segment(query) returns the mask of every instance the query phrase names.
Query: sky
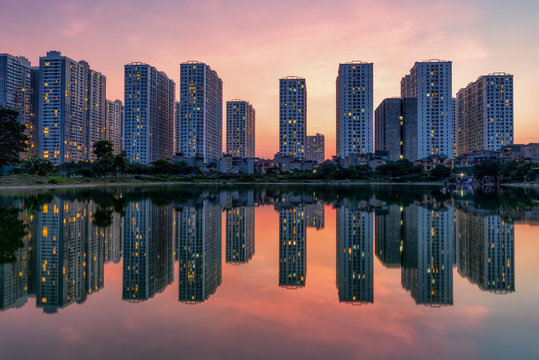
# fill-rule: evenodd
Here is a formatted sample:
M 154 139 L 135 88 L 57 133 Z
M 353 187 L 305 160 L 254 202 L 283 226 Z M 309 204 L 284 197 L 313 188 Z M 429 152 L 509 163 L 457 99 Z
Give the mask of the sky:
M 249 101 L 256 108 L 256 155 L 271 158 L 278 150 L 278 79 L 290 75 L 305 77 L 307 85 L 307 134 L 323 133 L 326 137 L 326 158 L 335 154 L 335 81 L 339 63 L 358 60 L 374 62 L 374 108 L 385 98 L 400 96 L 400 78 L 409 72 L 415 61 L 438 59 L 453 61 L 453 94 L 482 75 L 497 72 L 506 72 L 514 75 L 515 143 L 539 142 L 539 128 L 536 115 L 539 111 L 539 20 L 539 3 L 535 0 L 441 0 L 437 1 L 411 0 L 225 0 L 186 1 L 182 0 L 91 0 L 0 0 L 0 51 L 27 57 L 35 66 L 48 50 L 58 50 L 74 60 L 87 60 L 93 69 L 107 75 L 107 99 L 123 99 L 123 65 L 137 61 L 147 63 L 164 72 L 179 84 L 179 63 L 191 60 L 203 61 L 215 69 L 223 81 L 223 100 L 242 99 Z

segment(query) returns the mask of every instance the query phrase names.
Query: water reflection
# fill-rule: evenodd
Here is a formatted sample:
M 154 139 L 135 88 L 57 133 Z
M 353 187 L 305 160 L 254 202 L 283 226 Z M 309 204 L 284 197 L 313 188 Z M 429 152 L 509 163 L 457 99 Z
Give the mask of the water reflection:
M 35 297 L 36 306 L 46 313 L 55 313 L 71 304 L 80 304 L 105 287 L 104 266 L 107 262 L 122 263 L 122 299 L 132 302 L 147 300 L 164 291 L 174 280 L 174 260 L 179 263 L 178 300 L 183 303 L 203 303 L 216 293 L 222 282 L 222 216 L 224 216 L 225 247 L 224 252 L 226 264 L 246 264 L 255 258 L 255 216 L 259 206 L 272 206 L 278 215 L 278 284 L 286 289 L 307 287 L 307 239 L 309 232 L 325 228 L 325 210 L 333 206 L 336 214 L 336 234 L 334 239 L 336 246 L 336 284 L 339 303 L 366 304 L 374 302 L 374 255 L 386 267 L 395 271 L 400 268 L 401 285 L 418 305 L 441 306 L 453 305 L 453 270 L 485 292 L 510 293 L 515 291 L 514 221 L 538 222 L 539 214 L 527 200 L 511 195 L 510 201 L 497 208 L 488 200 L 466 196 L 447 196 L 432 192 L 391 191 L 305 190 L 284 191 L 279 188 L 216 190 L 183 188 L 175 191 L 116 189 L 106 193 L 77 192 L 5 197 L 2 202 L 3 228 L 20 229 L 18 232 L 3 230 L 18 247 L 0 250 L 10 262 L 0 265 L 0 309 L 24 307 L 29 297 Z
M 337 209 L 336 219 L 337 227 L 336 240 L 337 238 L 337 284 L 339 301 L 357 304 L 373 302 L 373 274 L 373 213 L 366 202 L 356 202 L 350 203 L 346 201 Z

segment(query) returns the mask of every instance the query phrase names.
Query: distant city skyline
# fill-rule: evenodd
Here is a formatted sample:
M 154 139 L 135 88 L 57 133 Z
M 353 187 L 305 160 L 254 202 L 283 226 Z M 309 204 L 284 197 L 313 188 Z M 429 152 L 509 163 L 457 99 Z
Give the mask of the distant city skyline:
M 312 3 L 275 1 L 271 5 L 241 1 L 233 3 L 217 1 L 210 4 L 184 2 L 160 1 L 160 6 L 152 6 L 143 2 L 110 4 L 99 0 L 91 3 L 57 1 L 53 5 L 34 1 L 18 3 L 0 0 L 6 15 L 1 26 L 0 38 L 3 52 L 25 56 L 35 65 L 47 51 L 56 49 L 75 59 L 85 60 L 107 77 L 107 99 L 123 99 L 123 66 L 133 61 L 146 62 L 167 73 L 168 77 L 177 81 L 180 62 L 195 58 L 211 65 L 224 81 L 223 99 L 245 98 L 257 109 L 257 156 L 270 157 L 278 152 L 278 79 L 291 73 L 303 77 L 309 82 L 309 133 L 319 132 L 326 135 L 326 154 L 329 159 L 335 152 L 335 124 L 327 120 L 335 117 L 335 91 L 333 86 L 338 63 L 357 59 L 374 63 L 374 107 L 385 98 L 399 96 L 399 79 L 407 73 L 414 62 L 432 58 L 446 59 L 453 61 L 453 95 L 482 74 L 504 71 L 515 75 L 515 143 L 539 142 L 539 130 L 534 122 L 537 105 L 535 101 L 538 49 L 529 42 L 530 35 L 539 31 L 535 18 L 539 5 L 530 1 L 519 2 L 519 7 L 500 1 L 459 1 L 430 3 L 421 1 L 406 5 L 393 0 L 384 0 L 368 6 L 352 1 L 342 1 L 329 5 L 323 2 Z M 235 14 L 240 7 L 248 15 L 241 27 L 228 21 L 227 14 Z M 44 27 L 56 35 L 34 41 Z M 31 16 L 33 25 L 20 30 L 20 23 Z M 491 18 L 503 17 L 503 27 L 492 23 Z M 178 31 L 189 27 L 196 36 L 189 36 Z M 304 23 L 289 21 L 300 14 L 305 18 Z M 505 44 L 503 53 L 499 52 L 499 43 Z M 119 12 L 127 15 L 120 19 L 116 17 Z M 431 30 L 427 33 L 421 30 L 426 26 Z M 525 51 L 528 56 L 518 56 Z M 435 14 L 447 14 L 441 18 Z

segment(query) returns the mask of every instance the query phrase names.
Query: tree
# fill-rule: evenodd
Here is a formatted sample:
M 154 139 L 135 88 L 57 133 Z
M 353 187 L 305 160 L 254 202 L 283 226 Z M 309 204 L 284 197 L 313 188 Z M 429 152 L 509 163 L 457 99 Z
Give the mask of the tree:
M 438 179 L 445 179 L 451 176 L 451 169 L 445 165 L 439 164 L 434 168 L 430 171 L 430 175 L 435 178 Z
M 157 175 L 172 175 L 176 173 L 176 170 L 174 165 L 169 162 L 165 160 L 156 160 L 156 161 L 152 163 L 151 169 L 151 173 Z
M 121 153 L 114 156 L 113 166 L 116 172 L 117 171 L 119 170 L 123 172 L 127 167 L 126 153 L 127 152 L 123 151 Z
M 55 167 L 51 162 L 35 156 L 30 156 L 24 164 L 25 169 L 28 174 L 33 175 L 45 176 L 55 172 Z
M 498 174 L 500 170 L 500 164 L 497 160 L 485 159 L 480 162 L 479 164 L 475 165 L 474 170 L 474 175 L 477 180 L 482 180 L 492 177 L 496 182 L 498 178 Z
M 10 165 L 18 162 L 20 153 L 27 151 L 27 143 L 30 139 L 24 133 L 26 126 L 20 123 L 17 119 L 19 114 L 17 111 L 5 108 L 1 108 L 0 111 L 0 166 Z
M 93 151 L 97 158 L 96 165 L 99 173 L 103 174 L 107 174 L 114 171 L 114 162 L 115 164 L 113 144 L 109 141 L 104 140 L 100 140 L 94 144 L 94 149 Z

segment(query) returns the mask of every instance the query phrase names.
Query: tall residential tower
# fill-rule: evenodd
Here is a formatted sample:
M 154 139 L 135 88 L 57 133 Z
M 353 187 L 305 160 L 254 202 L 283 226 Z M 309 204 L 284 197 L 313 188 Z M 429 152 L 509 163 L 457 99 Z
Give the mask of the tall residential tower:
M 124 148 L 128 161 L 146 164 L 162 159 L 170 159 L 174 154 L 174 113 L 175 83 L 164 73 L 149 65 L 141 63 L 132 63 L 125 66 Z
M 306 82 L 304 78 L 290 76 L 285 78 L 280 79 L 280 121 L 279 144 L 279 152 L 281 156 L 290 156 L 294 158 L 301 159 L 305 159 L 305 142 L 307 123 L 307 103 Z
M 236 157 L 247 158 L 251 158 L 255 157 L 255 111 L 252 105 L 246 101 L 240 100 L 232 100 L 226 102 L 226 153 Z
M 504 146 L 513 144 L 513 75 L 502 73 L 497 73 L 490 75 L 482 76 L 477 80 L 458 92 L 457 96 L 458 102 L 458 114 L 459 124 L 457 138 L 457 151 L 458 155 L 473 151 L 482 150 L 498 151 Z
M 361 62 L 353 62 L 340 64 L 336 81 L 336 101 L 337 107 L 336 116 L 337 156 L 344 157 L 352 154 L 369 153 L 373 153 L 373 63 Z
M 452 129 L 452 65 L 451 61 L 430 60 L 422 62 L 416 62 L 409 75 L 404 76 L 401 82 L 401 98 L 417 98 L 417 128 L 404 139 L 417 150 L 417 157 L 408 159 L 414 161 L 432 155 L 444 155 L 451 159 L 453 154 Z
M 176 151 L 189 158 L 194 157 L 201 157 L 206 162 L 220 158 L 222 154 L 222 123 L 223 119 L 222 108 L 222 93 L 223 83 L 216 71 L 212 70 L 209 65 L 195 61 L 189 61 L 180 65 L 180 100 L 177 106 L 176 123 Z

